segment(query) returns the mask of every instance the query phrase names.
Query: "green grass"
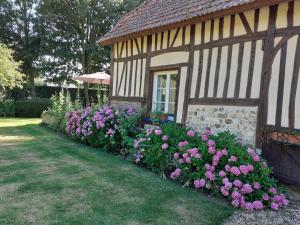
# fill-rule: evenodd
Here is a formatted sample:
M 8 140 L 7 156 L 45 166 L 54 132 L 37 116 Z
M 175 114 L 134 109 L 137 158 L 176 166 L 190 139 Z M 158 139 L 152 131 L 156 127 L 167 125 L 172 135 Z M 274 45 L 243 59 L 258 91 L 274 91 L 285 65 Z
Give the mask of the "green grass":
M 177 184 L 168 180 L 164 180 L 152 173 L 113 156 L 92 148 L 74 142 L 65 137 L 53 133 L 39 126 L 40 119 L 0 119 L 0 224 L 71 224 L 108 224 L 115 225 L 156 224 L 160 225 L 167 224 L 219 224 L 233 213 L 233 209 L 222 201 L 194 191 L 182 188 Z

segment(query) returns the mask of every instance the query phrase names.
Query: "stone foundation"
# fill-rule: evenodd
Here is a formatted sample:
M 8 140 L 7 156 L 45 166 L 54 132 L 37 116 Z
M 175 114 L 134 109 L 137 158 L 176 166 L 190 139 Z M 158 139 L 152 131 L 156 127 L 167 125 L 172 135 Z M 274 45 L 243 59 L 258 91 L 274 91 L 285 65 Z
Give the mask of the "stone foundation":
M 110 103 L 113 106 L 119 108 L 125 108 L 132 107 L 139 110 L 140 109 L 142 109 L 142 103 L 140 102 L 125 101 L 115 100 L 111 100 Z
M 227 106 L 201 105 L 189 105 L 188 109 L 188 113 L 186 122 L 186 126 L 194 129 L 200 131 L 206 128 L 206 127 L 210 127 L 213 132 L 222 131 L 228 130 L 235 134 L 240 142 L 244 144 L 255 145 L 257 115 L 258 107 Z

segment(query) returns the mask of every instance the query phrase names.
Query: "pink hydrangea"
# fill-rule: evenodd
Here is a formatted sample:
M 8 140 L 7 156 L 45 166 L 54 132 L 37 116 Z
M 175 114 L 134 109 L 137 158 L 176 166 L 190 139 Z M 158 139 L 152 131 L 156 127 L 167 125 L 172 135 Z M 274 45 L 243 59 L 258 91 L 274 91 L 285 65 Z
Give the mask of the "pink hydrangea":
M 252 156 L 256 155 L 255 151 L 251 148 L 248 148 L 247 151 L 250 156 Z
M 195 132 L 193 130 L 189 130 L 187 133 L 188 136 L 190 137 L 194 137 L 195 136 Z
M 271 209 L 277 211 L 279 209 L 279 205 L 278 204 L 273 202 L 272 204 L 271 202 Z
M 254 201 L 252 204 L 254 209 L 259 210 L 263 209 L 264 207 L 264 206 L 262 202 L 257 200 L 258 201 Z
M 253 192 L 252 186 L 249 184 L 244 184 L 241 189 L 242 190 L 240 190 L 242 194 L 248 194 Z
M 177 168 L 176 170 L 175 168 L 175 171 L 171 173 L 170 178 L 174 180 L 179 176 L 180 176 L 181 172 L 181 169 Z
M 269 192 L 273 194 L 276 194 L 277 193 L 277 189 L 273 187 L 269 189 Z
M 249 172 L 248 167 L 247 165 L 241 165 L 239 168 L 240 172 L 244 175 L 246 176 L 248 173 Z
M 162 139 L 164 142 L 168 141 L 169 137 L 166 135 L 165 134 L 162 138 Z
M 208 151 L 209 154 L 215 154 L 216 150 L 214 146 L 209 146 Z
M 223 178 L 222 181 L 223 184 L 227 183 L 228 181 L 229 183 L 229 179 L 227 178 Z
M 228 154 L 228 153 L 227 149 L 224 149 L 220 152 L 222 152 L 223 156 L 227 156 Z
M 257 190 L 261 189 L 261 187 L 260 183 L 256 182 L 254 182 L 253 185 L 254 189 L 258 189 Z
M 219 173 L 220 178 L 221 177 L 225 177 L 226 175 L 226 174 L 222 169 Z
M 201 188 L 205 186 L 206 182 L 204 179 L 198 179 L 194 181 L 194 185 L 196 189 L 197 189 Z
M 208 179 L 212 181 L 215 180 L 215 175 L 212 173 L 214 172 L 208 171 L 205 173 L 205 175 Z
M 161 144 L 163 145 L 161 146 L 163 150 L 165 150 L 170 146 L 166 143 L 163 143 L 165 144 Z
M 200 153 L 196 153 L 198 154 L 195 154 L 194 158 L 199 159 L 201 158 L 201 154 Z
M 189 164 L 193 163 L 192 162 L 190 157 L 189 157 L 185 159 L 185 162 Z
M 159 136 L 160 134 L 161 136 L 162 132 L 160 129 L 158 129 L 154 131 L 155 135 Z
M 234 167 L 233 166 L 230 170 L 230 172 L 236 176 L 239 176 L 241 173 L 239 169 L 240 168 Z
M 230 172 L 231 168 L 227 163 L 224 168 L 225 168 L 226 172 Z
M 175 152 L 177 153 L 174 153 L 174 158 L 177 159 L 179 158 L 179 153 Z
M 249 165 L 251 164 L 247 165 L 248 169 L 249 172 L 253 172 L 254 168 L 253 165 Z
M 210 170 L 210 164 L 206 163 L 204 166 L 206 170 Z
M 238 208 L 240 203 L 239 200 L 233 200 L 231 203 L 233 207 Z
M 266 201 L 268 201 L 270 198 L 268 194 L 266 193 L 262 195 L 262 199 Z
M 228 190 L 223 186 L 221 188 L 221 192 L 223 195 L 224 196 L 228 196 L 229 194 Z
M 243 204 L 244 208 L 243 206 L 244 209 L 249 211 L 253 211 L 254 208 L 252 203 L 250 202 L 245 202 L 247 203 Z
M 257 155 L 255 155 L 252 157 L 255 162 L 259 162 L 260 161 L 260 157 Z
M 212 133 L 210 128 L 206 128 L 204 131 L 207 136 L 213 135 L 212 134 Z
M 215 141 L 211 140 L 208 140 L 207 144 L 209 145 L 207 146 L 215 146 Z
M 226 190 L 230 190 L 232 187 L 233 186 L 231 182 L 227 182 L 224 184 L 224 187 Z
M 182 141 L 180 142 L 179 142 L 178 146 L 181 148 L 185 147 L 187 144 L 188 146 L 188 142 L 186 141 Z
M 229 161 L 236 162 L 237 161 L 237 157 L 235 156 L 231 156 L 229 160 Z
M 241 194 L 237 191 L 233 191 L 231 195 L 232 199 L 237 200 L 239 200 L 241 198 Z
M 208 140 L 208 136 L 206 135 L 202 135 L 201 138 L 203 141 L 207 141 Z
M 152 128 L 148 128 L 146 131 L 146 135 L 149 135 L 153 133 L 153 129 Z
M 233 183 L 235 187 L 240 188 L 241 188 L 243 184 L 242 183 L 240 180 L 234 180 Z
M 183 156 L 184 159 L 188 158 L 190 156 L 186 153 L 184 153 Z

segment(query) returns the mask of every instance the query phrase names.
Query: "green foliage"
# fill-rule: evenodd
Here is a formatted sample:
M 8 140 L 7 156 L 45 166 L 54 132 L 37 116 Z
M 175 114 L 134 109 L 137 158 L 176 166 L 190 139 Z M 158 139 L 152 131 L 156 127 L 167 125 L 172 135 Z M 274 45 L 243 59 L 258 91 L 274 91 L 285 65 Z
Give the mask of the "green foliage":
M 23 75 L 20 71 L 21 62 L 17 61 L 14 60 L 13 55 L 13 51 L 10 49 L 5 45 L 0 43 L 0 90 L 11 89 L 17 87 L 21 87 L 21 85 L 23 81 Z
M 20 101 L 16 101 L 15 104 L 15 113 L 17 117 L 32 118 L 40 118 L 43 111 L 47 110 L 51 105 L 51 103 L 49 99 L 41 98 L 33 98 L 35 99 L 31 99 Z
M 271 170 L 263 159 L 256 154 L 254 150 L 238 143 L 235 136 L 229 132 L 222 132 L 212 135 L 209 129 L 200 135 L 195 132 L 179 126 L 175 124 L 166 124 L 160 127 L 150 127 L 140 134 L 134 142 L 132 154 L 135 158 L 135 162 L 163 175 L 170 174 L 171 179 L 176 179 L 183 184 L 200 188 L 198 182 L 204 183 L 203 189 L 217 195 L 221 195 L 228 200 L 233 201 L 234 207 L 241 207 L 248 210 L 259 209 L 270 206 L 274 201 L 281 206 L 287 203 L 284 195 L 276 196 L 277 200 L 265 200 L 262 195 L 269 194 L 271 197 L 277 195 L 268 191 L 275 188 L 276 193 L 277 183 L 271 176 Z M 237 180 L 247 186 L 249 192 L 245 193 L 241 186 L 234 189 L 232 185 Z M 233 191 L 239 191 L 243 196 L 239 199 L 234 199 L 231 195 Z
M 0 101 L 0 117 L 14 117 L 15 115 L 15 104 L 13 100 L 7 99 L 8 100 Z
M 54 131 L 59 131 L 63 133 L 65 132 L 66 125 L 66 121 L 65 117 L 60 114 L 54 112 L 50 110 L 46 110 L 48 111 L 44 111 L 41 116 L 42 122 L 43 125 L 49 128 Z
M 9 46 L 13 49 L 16 60 L 20 60 L 23 62 L 21 66 L 21 70 L 26 76 L 27 80 L 30 84 L 32 97 L 35 97 L 34 82 L 34 78 L 38 76 L 40 71 L 41 64 L 38 60 L 40 56 L 40 49 L 43 30 L 43 21 L 39 19 L 35 9 L 37 5 L 42 1 L 39 0 L 1 0 L 0 9 L 0 42 L 1 42 Z
M 115 152 L 124 156 L 128 155 L 128 148 L 131 148 L 134 137 L 137 132 L 137 126 L 141 119 L 141 114 L 136 112 L 137 111 L 131 108 L 125 109 L 119 109 L 109 106 L 104 106 L 99 108 L 93 109 L 90 107 L 80 111 L 74 111 L 66 115 L 67 122 L 66 125 L 66 133 L 76 139 L 94 147 L 101 147 L 101 148 L 111 152 Z

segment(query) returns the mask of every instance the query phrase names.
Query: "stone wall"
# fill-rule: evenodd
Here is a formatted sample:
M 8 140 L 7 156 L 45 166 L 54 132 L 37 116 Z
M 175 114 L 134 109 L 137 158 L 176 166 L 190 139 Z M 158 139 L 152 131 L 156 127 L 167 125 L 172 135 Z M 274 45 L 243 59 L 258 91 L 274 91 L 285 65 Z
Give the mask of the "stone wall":
M 130 106 L 135 108 L 136 109 L 142 109 L 142 103 L 140 102 L 125 101 L 115 100 L 111 100 L 111 102 L 110 102 L 112 106 L 120 108 L 125 108 L 130 107 Z
M 189 105 L 186 126 L 193 128 L 199 131 L 203 130 L 207 127 L 210 127 L 213 132 L 220 131 L 224 131 L 228 130 L 237 135 L 239 141 L 245 144 L 255 145 L 257 115 L 258 107 L 227 106 L 205 105 Z

